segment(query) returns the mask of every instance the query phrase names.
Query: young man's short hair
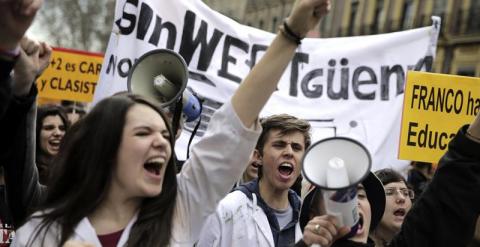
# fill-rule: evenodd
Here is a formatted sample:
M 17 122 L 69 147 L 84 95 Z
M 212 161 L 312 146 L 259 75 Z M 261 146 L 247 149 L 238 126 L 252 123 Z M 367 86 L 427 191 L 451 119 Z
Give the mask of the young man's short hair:
M 311 127 L 308 121 L 303 120 L 287 114 L 278 114 L 266 118 L 262 118 L 260 121 L 263 129 L 261 134 L 258 140 L 256 145 L 256 149 L 262 154 L 264 145 L 267 140 L 269 134 L 271 130 L 280 130 L 280 134 L 283 135 L 288 134 L 294 131 L 299 131 L 304 135 L 305 141 L 305 148 L 309 147 L 311 143 L 310 131 Z

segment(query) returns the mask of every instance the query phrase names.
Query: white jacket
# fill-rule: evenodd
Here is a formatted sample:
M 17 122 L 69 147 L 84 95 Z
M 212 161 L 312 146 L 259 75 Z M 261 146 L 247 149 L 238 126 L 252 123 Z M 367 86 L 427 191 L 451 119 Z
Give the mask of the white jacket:
M 214 214 L 210 215 L 202 230 L 197 247 L 215 247 L 219 246 L 226 247 L 273 247 L 275 246 L 271 229 L 266 215 L 262 209 L 257 204 L 257 198 L 255 194 L 252 194 L 252 201 L 242 191 L 234 191 L 226 196 L 219 204 Z M 295 243 L 303 237 L 298 222 L 295 227 Z
M 192 246 L 198 239 L 200 231 L 207 217 L 213 213 L 219 201 L 227 194 L 246 168 L 251 153 L 261 132 L 261 128 L 258 122 L 252 129 L 246 128 L 236 114 L 230 102 L 227 102 L 213 115 L 203 138 L 192 147 L 190 159 L 185 162 L 181 172 L 177 175 L 178 189 L 177 199 L 173 223 L 172 238 L 169 246 Z M 88 218 L 84 218 L 76 228 L 74 234 L 70 239 L 85 241 L 101 247 L 96 233 Z M 42 219 L 35 218 L 30 220 L 17 231 L 12 247 L 24 247 Z M 57 233 L 59 229 L 52 226 L 47 233 L 44 246 L 54 246 L 58 245 Z M 124 230 L 117 246 L 124 246 L 128 239 L 131 227 L 137 218 L 133 217 Z M 35 246 L 41 246 L 37 239 Z

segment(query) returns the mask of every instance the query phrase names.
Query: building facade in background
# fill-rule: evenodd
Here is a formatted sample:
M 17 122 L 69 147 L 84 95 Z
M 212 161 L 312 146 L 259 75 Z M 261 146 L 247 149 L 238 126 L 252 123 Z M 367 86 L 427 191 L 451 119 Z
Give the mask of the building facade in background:
M 445 73 L 480 77 L 480 0 L 333 0 L 331 13 L 323 20 L 318 29 L 311 32 L 310 37 L 336 37 L 366 35 L 392 32 L 432 25 L 431 16 L 434 15 L 442 17 L 442 24 L 433 71 L 439 73 Z M 291 10 L 294 0 L 238 0 L 234 1 L 220 0 L 203 0 L 207 5 L 241 23 L 271 32 L 276 32 L 278 27 Z
M 283 19 L 287 17 L 295 0 L 237 0 L 233 1 L 229 0 L 204 0 L 205 3 L 217 11 L 237 21 L 237 22 L 271 32 L 276 32 Z

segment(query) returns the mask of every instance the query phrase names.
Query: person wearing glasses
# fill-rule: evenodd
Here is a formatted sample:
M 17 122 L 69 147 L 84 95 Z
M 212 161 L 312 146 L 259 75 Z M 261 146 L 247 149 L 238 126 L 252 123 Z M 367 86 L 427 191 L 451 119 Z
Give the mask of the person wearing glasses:
M 371 232 L 370 236 L 374 241 L 377 247 L 382 247 L 387 246 L 397 233 L 399 233 L 404 220 L 407 214 L 410 210 L 412 206 L 412 201 L 415 195 L 414 191 L 408 187 L 405 179 L 401 174 L 390 168 L 385 168 L 375 172 L 375 174 L 380 180 L 384 187 L 386 199 L 384 214 L 378 226 Z

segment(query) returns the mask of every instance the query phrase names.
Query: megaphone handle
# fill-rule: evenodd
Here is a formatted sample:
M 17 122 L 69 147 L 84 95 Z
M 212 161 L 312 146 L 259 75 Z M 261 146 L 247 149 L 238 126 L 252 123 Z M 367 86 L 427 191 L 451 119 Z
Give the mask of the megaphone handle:
M 189 153 L 191 144 L 197 132 L 199 127 L 200 127 L 202 119 L 203 107 L 203 100 L 200 100 L 198 101 L 200 109 L 199 110 L 200 114 L 199 115 L 198 121 L 193 130 L 189 139 L 187 147 L 187 154 L 186 156 L 188 160 L 189 156 Z M 195 94 L 194 97 L 197 97 Z
M 183 108 L 183 103 L 181 99 L 181 97 L 175 104 L 174 114 L 172 122 L 172 127 L 173 135 L 177 135 L 177 131 L 180 125 L 180 120 Z
M 189 157 L 190 146 L 192 142 L 201 123 L 202 117 L 202 116 L 200 113 L 199 119 L 191 134 L 187 147 L 187 160 Z

